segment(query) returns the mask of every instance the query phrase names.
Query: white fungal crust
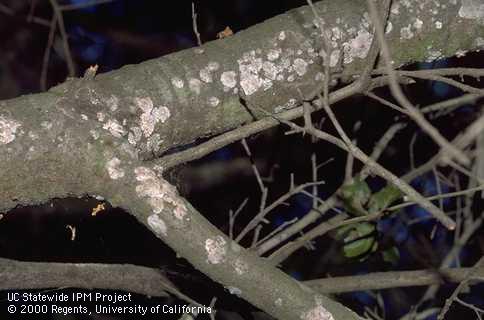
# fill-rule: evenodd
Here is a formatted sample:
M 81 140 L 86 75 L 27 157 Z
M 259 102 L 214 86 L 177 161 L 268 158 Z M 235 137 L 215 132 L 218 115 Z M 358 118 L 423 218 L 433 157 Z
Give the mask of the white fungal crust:
M 127 133 L 123 126 L 115 119 L 110 119 L 103 125 L 103 129 L 107 130 L 108 131 L 114 136 L 118 138 L 122 137 L 123 136 Z
M 373 39 L 373 35 L 365 29 L 358 30 L 358 32 L 356 37 L 343 44 L 344 58 L 344 63 L 347 64 L 352 62 L 355 57 L 362 59 L 366 58 L 370 48 Z
M 459 16 L 466 19 L 473 19 L 484 20 L 484 3 L 480 0 L 462 0 L 462 4 L 458 12 Z
M 276 306 L 281 307 L 283 304 L 282 298 L 277 298 L 274 303 L 275 303 Z
M 135 103 L 143 112 L 140 117 L 139 123 L 142 131 L 145 137 L 149 137 L 153 132 L 157 123 L 164 123 L 171 115 L 170 111 L 167 107 L 163 106 L 159 107 L 154 107 L 153 101 L 148 96 L 143 98 L 134 98 Z M 133 138 L 130 140 L 133 141 Z
M 115 111 L 118 109 L 119 104 L 119 100 L 116 96 L 112 95 L 110 97 L 106 99 L 106 103 L 110 110 L 114 112 Z
M 237 274 L 240 275 L 246 274 L 248 272 L 249 268 L 248 264 L 241 259 L 242 258 L 237 258 L 234 264 L 234 268 Z
M 142 138 L 143 132 L 140 127 L 131 127 L 131 130 L 128 135 L 128 142 L 133 145 L 136 145 L 141 139 Z
M 308 64 L 307 62 L 300 58 L 296 58 L 294 61 L 293 66 L 295 71 L 299 76 L 303 76 L 306 73 Z
M 7 144 L 11 142 L 16 138 L 16 134 L 18 129 L 21 125 L 20 123 L 10 118 L 0 115 L 0 144 Z
M 227 248 L 225 239 L 221 236 L 217 236 L 213 239 L 208 238 L 205 242 L 205 248 L 207 255 L 207 262 L 211 264 L 217 264 L 221 263 L 225 261 L 226 252 Z
M 334 319 L 331 313 L 326 310 L 321 304 L 317 304 L 317 306 L 310 310 L 302 314 L 300 318 L 303 320 L 334 320 Z
M 121 161 L 116 157 L 114 157 L 106 163 L 106 169 L 111 179 L 115 180 L 124 177 L 125 173 L 121 168 L 119 168 Z
M 147 222 L 150 227 L 155 233 L 156 234 L 166 236 L 167 234 L 167 227 L 165 223 L 158 214 L 152 214 L 147 218 Z
M 191 78 L 190 80 L 189 78 L 189 86 L 190 90 L 198 95 L 200 94 L 201 90 L 201 86 L 202 84 L 200 80 L 195 78 Z
M 209 105 L 213 106 L 213 107 L 217 106 L 220 102 L 220 100 L 216 97 L 213 96 L 208 99 Z
M 242 58 L 238 60 L 240 75 L 240 84 L 244 93 L 248 96 L 254 93 L 261 87 L 263 83 L 262 78 L 258 74 L 262 68 L 263 62 L 261 58 L 256 56 L 256 51 L 250 51 L 252 52 L 244 53 Z
M 136 187 L 136 191 L 139 197 L 146 198 L 154 213 L 161 213 L 167 203 L 172 205 L 173 209 L 172 213 L 174 218 L 173 222 L 177 222 L 183 224 L 189 220 L 187 208 L 178 195 L 175 188 L 163 179 L 158 177 L 155 171 L 146 167 L 137 167 L 134 171 L 136 179 L 139 183 Z
M 171 79 L 171 82 L 173 86 L 179 89 L 180 89 L 184 87 L 184 81 L 181 79 L 177 77 L 175 77 Z
M 226 71 L 222 73 L 220 79 L 221 81 L 224 86 L 230 88 L 234 88 L 237 84 L 236 73 L 233 71 Z
M 239 288 L 231 286 L 227 286 L 226 289 L 228 290 L 230 294 L 239 296 L 242 295 L 242 291 Z

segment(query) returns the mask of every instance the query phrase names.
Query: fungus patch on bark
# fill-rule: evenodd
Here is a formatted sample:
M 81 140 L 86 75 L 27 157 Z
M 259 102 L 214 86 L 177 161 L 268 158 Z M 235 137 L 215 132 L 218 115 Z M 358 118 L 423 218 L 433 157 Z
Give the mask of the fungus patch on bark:
M 283 303 L 282 299 L 281 298 L 277 298 L 274 303 L 275 303 L 276 306 L 281 307 Z
M 303 320 L 334 320 L 334 319 L 331 313 L 326 310 L 321 304 L 317 304 L 317 306 L 310 310 L 302 314 L 300 318 Z
M 147 218 L 147 222 L 150 227 L 155 233 L 156 234 L 166 236 L 167 234 L 167 227 L 165 223 L 158 214 L 152 214 Z
M 200 80 L 195 78 L 191 78 L 190 80 L 189 78 L 189 87 L 191 91 L 197 93 L 195 94 L 200 94 L 201 90 L 201 84 L 202 84 Z
M 184 81 L 181 79 L 177 77 L 175 77 L 171 79 L 171 82 L 173 86 L 179 89 L 180 89 L 184 87 Z
M 153 101 L 148 96 L 143 98 L 135 98 L 134 100 L 137 107 L 141 109 L 143 113 L 141 114 L 139 122 L 141 130 L 145 137 L 149 137 L 153 132 L 157 123 L 164 123 L 171 115 L 170 111 L 167 107 L 163 106 L 158 107 L 154 107 Z M 133 141 L 133 139 L 130 140 Z
M 118 138 L 119 138 L 125 135 L 126 133 L 126 131 L 120 123 L 116 120 L 115 119 L 113 120 L 109 119 L 103 126 L 103 130 L 104 129 L 108 131 L 114 136 Z
M 230 294 L 239 296 L 242 295 L 242 291 L 239 288 L 231 286 L 227 286 L 226 289 L 228 290 Z
M 125 174 L 123 170 L 119 167 L 121 163 L 121 161 L 116 157 L 114 157 L 106 163 L 106 168 L 111 179 L 115 180 L 124 177 Z
M 175 188 L 166 181 L 158 176 L 154 170 L 146 167 L 137 167 L 134 171 L 136 180 L 140 182 L 136 187 L 136 192 L 139 197 L 146 198 L 154 213 L 161 213 L 165 207 L 166 204 L 171 204 L 173 210 L 172 213 L 175 220 L 172 222 L 184 223 L 190 220 L 188 216 L 187 208 L 178 195 Z
M 112 95 L 110 97 L 106 99 L 106 103 L 109 109 L 114 112 L 115 111 L 118 109 L 119 104 L 119 100 L 116 96 Z
M 484 20 L 484 3 L 480 0 L 462 0 L 462 4 L 458 12 L 458 13 L 461 18 L 469 19 L 473 19 Z
M 236 272 L 238 275 L 242 275 L 248 272 L 249 268 L 248 264 L 241 259 L 242 258 L 237 258 L 234 263 L 234 268 Z
M 130 128 L 131 130 L 128 135 L 128 142 L 133 145 L 135 145 L 141 140 L 143 133 L 143 132 L 140 127 L 135 126 Z
M 401 28 L 400 33 L 400 38 L 403 39 L 407 40 L 413 38 L 414 34 L 412 30 L 412 27 L 410 23 L 408 26 Z
M 208 238 L 205 242 L 205 248 L 207 255 L 207 262 L 211 264 L 217 264 L 221 263 L 225 261 L 226 252 L 227 248 L 226 247 L 226 243 L 225 239 L 221 236 L 218 236 L 213 239 Z
M 362 29 L 358 31 L 358 32 L 356 37 L 343 44 L 344 58 L 344 63 L 347 64 L 351 63 L 355 57 L 362 59 L 366 58 L 370 48 L 373 39 L 373 35 L 369 33 L 366 29 Z
M 237 84 L 236 73 L 233 71 L 226 71 L 222 73 L 220 79 L 223 85 L 228 88 L 234 88 Z
M 209 98 L 208 101 L 210 105 L 214 107 L 216 106 L 220 103 L 220 99 L 219 99 L 216 97 L 213 96 Z
M 13 119 L 3 116 L 0 115 L 0 144 L 7 144 L 13 141 L 16 137 L 17 131 L 20 126 L 21 128 L 21 124 Z

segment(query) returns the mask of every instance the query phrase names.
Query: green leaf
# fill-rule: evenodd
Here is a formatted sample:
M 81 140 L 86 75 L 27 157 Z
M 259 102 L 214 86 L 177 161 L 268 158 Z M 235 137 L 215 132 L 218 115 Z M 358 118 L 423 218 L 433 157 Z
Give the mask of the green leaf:
M 342 239 L 345 244 L 343 245 L 342 250 L 345 257 L 350 258 L 358 257 L 370 252 L 376 250 L 377 246 L 377 242 L 375 241 L 375 237 L 371 235 L 375 230 L 375 226 L 370 223 L 365 222 L 342 227 L 337 232 L 337 238 Z
M 382 252 L 383 260 L 392 264 L 395 265 L 397 264 L 400 258 L 400 256 L 399 251 L 397 247 L 394 246 Z
M 368 208 L 369 213 L 375 213 L 380 212 L 385 209 L 390 205 L 397 200 L 403 196 L 402 192 L 398 188 L 393 185 L 387 185 L 387 186 L 371 196 L 368 204 Z
M 341 192 L 341 196 L 345 205 L 345 207 L 349 212 L 359 216 L 368 214 L 364 207 L 370 198 L 371 194 L 371 191 L 367 183 L 364 180 L 356 179 L 350 184 L 347 184 L 342 187 Z

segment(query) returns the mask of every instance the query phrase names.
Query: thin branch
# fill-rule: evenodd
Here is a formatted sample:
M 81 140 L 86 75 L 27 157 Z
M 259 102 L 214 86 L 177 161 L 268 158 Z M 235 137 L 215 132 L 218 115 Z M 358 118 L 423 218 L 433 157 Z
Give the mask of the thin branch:
M 476 276 L 479 276 L 479 268 L 481 268 L 484 264 L 484 257 L 482 257 L 469 272 L 466 276 L 459 284 L 452 294 L 446 301 L 444 306 L 439 314 L 437 318 L 439 320 L 443 320 L 451 305 L 458 297 L 458 295 L 464 288 L 467 284 L 469 280 Z M 481 276 L 483 276 L 482 273 Z
M 387 73 L 390 79 L 389 85 L 392 93 L 396 100 L 409 112 L 409 116 L 442 148 L 447 152 L 449 156 L 454 157 L 460 162 L 466 165 L 471 162 L 465 154 L 447 141 L 424 117 L 417 108 L 415 108 L 403 93 L 397 80 L 397 75 L 393 69 L 391 59 L 390 51 L 385 39 L 384 32 L 384 28 L 378 13 L 378 10 L 374 1 L 372 0 L 367 0 L 367 2 L 371 18 L 375 27 L 377 36 L 380 43 L 381 51 L 385 64 Z
M 30 13 L 28 16 L 24 17 L 17 17 L 29 23 L 33 23 L 50 28 L 50 21 L 42 18 L 30 16 Z M 0 4 L 0 12 L 1 12 L 12 17 L 17 18 L 15 11 L 5 5 L 1 3 Z
M 206 142 L 202 143 L 197 146 L 184 151 L 162 157 L 157 161 L 165 170 L 181 164 L 199 159 L 225 146 L 229 145 L 242 139 L 280 124 L 280 122 L 276 119 L 292 120 L 303 116 L 303 105 L 277 114 L 277 119 L 270 117 L 266 117 L 215 137 Z M 333 104 L 356 94 L 361 93 L 360 88 L 356 81 L 329 94 L 329 103 Z M 373 89 L 377 87 L 384 86 L 388 83 L 388 76 L 383 76 L 371 80 L 370 87 Z M 316 99 L 315 105 L 322 103 Z M 312 107 L 311 111 L 315 111 Z
M 468 277 L 469 273 L 474 272 L 472 277 L 484 276 L 484 268 L 447 268 L 436 270 L 397 271 L 381 272 L 377 272 L 364 275 L 348 276 L 310 280 L 304 283 L 321 293 L 339 293 L 359 291 L 389 289 L 393 288 L 406 287 L 426 286 L 430 285 L 441 284 L 448 282 L 454 283 L 463 281 Z
M 54 13 L 57 17 L 57 21 L 63 44 L 65 57 L 68 69 L 68 75 L 73 78 L 76 74 L 75 68 L 68 41 L 68 38 L 65 27 L 64 22 L 62 10 L 56 0 L 49 0 L 53 9 Z
M 455 222 L 443 212 L 429 201 L 424 198 L 424 197 L 408 184 L 380 165 L 365 154 L 357 147 L 353 144 L 342 128 L 329 106 L 323 106 L 336 129 L 344 141 L 349 151 L 353 153 L 354 156 L 367 165 L 371 171 L 388 181 L 397 187 L 411 199 L 426 209 L 438 220 L 446 227 L 451 230 L 455 228 Z M 321 136 L 320 132 L 317 130 L 312 130 L 311 134 L 317 134 Z
M 202 43 L 199 31 L 198 32 L 197 19 L 197 14 L 195 10 L 195 5 L 192 1 L 191 8 L 192 6 L 192 23 L 193 31 L 196 37 L 198 46 L 202 46 Z
M 333 208 L 337 202 L 337 196 L 341 187 L 323 202 L 325 203 L 315 210 L 312 210 L 296 223 L 287 229 L 282 233 L 277 234 L 272 238 L 260 245 L 258 249 L 258 254 L 261 255 L 271 250 L 290 237 L 296 234 L 315 221 L 325 212 Z M 374 161 L 378 160 L 381 153 L 385 147 L 397 131 L 402 128 L 398 125 L 394 125 L 388 130 L 378 142 L 371 156 Z M 325 232 L 326 228 L 331 226 L 331 224 L 339 222 L 348 217 L 345 213 L 338 213 L 340 214 L 323 223 L 318 227 L 321 232 Z M 365 166 L 359 175 L 360 179 L 365 179 L 369 173 L 368 166 Z M 284 246 L 292 246 L 292 243 L 289 243 Z M 287 122 L 290 126 L 293 123 Z M 299 248 L 299 245 L 293 252 Z
M 48 90 L 47 89 L 47 75 L 51 49 L 54 41 L 55 33 L 57 22 L 57 14 L 52 17 L 48 38 L 47 43 L 44 52 L 42 67 L 40 81 L 40 87 L 42 91 Z
M 84 1 L 86 2 L 72 4 L 60 5 L 59 8 L 62 11 L 69 11 L 87 8 L 88 7 L 95 6 L 112 2 L 117 0 L 91 0 L 89 1 Z

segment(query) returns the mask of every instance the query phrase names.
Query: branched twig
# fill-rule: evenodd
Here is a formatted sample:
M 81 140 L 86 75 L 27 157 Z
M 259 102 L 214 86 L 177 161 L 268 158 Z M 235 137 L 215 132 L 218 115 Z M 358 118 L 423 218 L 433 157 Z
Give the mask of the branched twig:
M 439 314 L 437 318 L 439 320 L 443 320 L 452 303 L 458 298 L 458 295 L 473 277 L 477 275 L 484 264 L 484 257 L 482 257 L 469 272 L 466 276 L 464 280 L 462 280 L 452 294 L 446 301 L 444 306 Z
M 447 141 L 424 117 L 417 108 L 415 108 L 403 93 L 398 83 L 396 74 L 392 67 L 390 51 L 385 39 L 384 32 L 384 28 L 378 13 L 375 2 L 372 0 L 367 0 L 367 2 L 371 18 L 375 27 L 377 36 L 380 43 L 381 51 L 385 64 L 387 73 L 390 79 L 389 84 L 391 92 L 397 101 L 407 110 L 410 117 L 442 148 L 447 152 L 450 157 L 455 157 L 460 162 L 466 165 L 470 163 L 470 161 L 466 155 L 460 150 Z
M 61 7 L 59 5 L 56 0 L 49 0 L 51 4 L 53 10 L 58 24 L 63 44 L 65 57 L 68 69 L 68 75 L 73 78 L 76 74 L 75 68 L 70 49 L 68 41 L 68 37 L 66 31 Z

